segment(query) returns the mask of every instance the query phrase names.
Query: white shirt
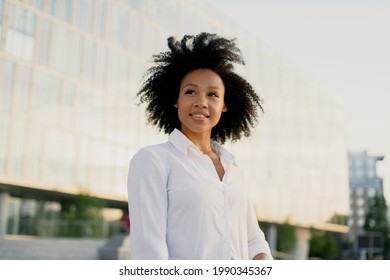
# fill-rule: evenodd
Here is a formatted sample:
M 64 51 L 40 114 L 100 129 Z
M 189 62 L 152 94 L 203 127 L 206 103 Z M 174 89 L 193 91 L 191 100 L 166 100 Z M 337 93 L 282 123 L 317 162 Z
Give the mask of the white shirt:
M 170 134 L 168 142 L 143 148 L 131 159 L 128 180 L 128 193 L 131 224 L 131 253 L 133 259 L 198 259 L 202 260 L 243 259 L 252 259 L 256 254 L 263 252 L 272 258 L 268 244 L 258 225 L 256 217 L 244 190 L 242 174 L 235 162 L 234 157 L 216 142 L 212 142 L 213 149 L 219 154 L 225 172 L 222 182 L 210 158 L 204 154 L 183 134 L 179 130 L 175 130 Z

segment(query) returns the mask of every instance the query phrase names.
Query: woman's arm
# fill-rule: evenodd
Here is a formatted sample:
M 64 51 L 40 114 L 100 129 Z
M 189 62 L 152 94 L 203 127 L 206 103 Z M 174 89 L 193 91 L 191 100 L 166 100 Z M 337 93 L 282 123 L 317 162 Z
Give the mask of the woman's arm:
M 269 260 L 273 259 L 271 253 L 269 245 L 265 238 L 263 231 L 259 227 L 256 215 L 252 206 L 248 201 L 247 215 L 248 235 L 249 257 L 253 260 Z
M 157 152 L 149 148 L 144 148 L 137 153 L 133 158 L 130 163 L 128 178 L 128 198 L 131 226 L 130 239 L 131 237 L 131 251 L 132 259 L 168 259 L 168 251 L 166 243 L 167 200 L 167 194 L 166 187 L 168 172 L 165 164 Z

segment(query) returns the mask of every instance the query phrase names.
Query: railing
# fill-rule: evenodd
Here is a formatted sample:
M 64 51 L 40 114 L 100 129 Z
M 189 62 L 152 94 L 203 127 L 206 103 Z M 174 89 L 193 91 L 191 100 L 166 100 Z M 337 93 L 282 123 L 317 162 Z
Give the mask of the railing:
M 69 237 L 92 238 L 108 238 L 108 237 L 125 231 L 125 225 L 123 221 L 90 220 L 76 220 L 54 219 L 27 219 L 25 220 L 20 220 L 18 224 L 14 224 L 12 220 L 9 221 L 8 226 L 7 234 L 14 235 L 29 235 L 47 237 Z

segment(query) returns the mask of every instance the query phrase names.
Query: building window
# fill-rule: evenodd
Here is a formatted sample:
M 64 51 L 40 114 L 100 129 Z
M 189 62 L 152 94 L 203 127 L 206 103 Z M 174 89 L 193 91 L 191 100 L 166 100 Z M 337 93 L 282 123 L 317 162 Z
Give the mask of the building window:
M 43 10 L 44 8 L 44 1 L 46 0 L 26 0 L 26 2 L 32 6 L 38 9 Z
M 94 3 L 96 3 L 92 0 L 83 0 L 81 1 L 75 1 L 76 7 L 75 11 L 76 13 L 76 24 L 81 28 L 86 31 L 91 33 L 93 31 L 94 21 L 94 13 L 95 9 L 94 8 Z
M 137 55 L 141 54 L 142 46 L 142 38 L 141 27 L 142 29 L 141 23 L 141 19 L 136 15 L 130 15 L 130 51 Z
M 37 61 L 41 64 L 47 66 L 49 62 L 50 46 L 51 32 L 52 28 L 52 24 L 48 21 L 44 19 L 40 19 L 39 32 L 40 30 L 39 35 L 40 37 L 38 41 L 39 42 L 37 47 L 38 47 Z
M 35 39 L 35 27 L 36 17 L 30 12 L 24 9 L 11 5 L 10 6 L 10 19 L 9 28 L 6 35 L 6 50 L 7 52 L 16 56 L 30 61 L 33 59 Z
M 51 57 L 52 61 L 52 66 L 58 71 L 65 74 L 78 78 L 80 74 L 81 69 L 80 65 L 81 57 L 81 40 L 80 35 L 70 31 L 62 26 L 55 26 L 53 36 L 52 53 Z M 72 46 L 69 48 L 69 42 L 72 42 Z
M 3 64 L 4 69 L 3 70 L 2 77 L 3 81 L 1 86 L 0 84 L 1 91 L 0 98 L 0 113 L 3 113 L 8 114 L 11 110 L 12 98 L 14 90 L 15 82 L 14 83 L 15 75 L 15 63 L 5 60 Z
M 143 6 L 144 0 L 127 0 L 128 5 L 135 9 L 139 11 L 142 11 L 143 10 Z
M 85 41 L 84 51 L 83 58 L 83 66 L 82 68 L 84 73 L 83 74 L 84 78 L 93 84 L 94 80 L 96 67 L 96 43 L 93 41 L 87 40 L 89 41 Z
M 18 121 L 14 120 L 11 129 L 11 142 L 9 146 L 11 147 L 11 163 L 10 163 L 13 175 L 21 177 L 23 174 L 23 170 L 25 155 L 25 149 L 26 145 L 25 141 L 26 137 L 25 138 L 26 127 L 24 121 Z
M 58 79 L 50 76 L 43 72 L 39 72 L 37 71 L 35 75 L 35 92 L 34 99 L 32 103 L 32 115 L 35 120 L 41 123 L 46 124 L 58 125 L 60 119 L 61 105 L 61 81 Z
M 369 188 L 367 192 L 368 192 L 368 196 L 369 198 L 373 198 L 376 194 L 376 189 L 371 187 L 372 188 Z
M 0 23 L 2 23 L 3 13 L 3 8 L 4 0 L 0 0 Z M 1 24 L 0 26 L 0 32 L 1 30 Z
M 358 218 L 359 217 L 365 217 L 365 212 L 363 208 L 359 208 L 357 211 Z
M 54 16 L 60 19 L 65 21 L 70 22 L 71 18 L 71 0 L 50 0 L 50 13 Z
M 15 113 L 19 116 L 17 117 L 25 118 L 27 117 L 30 97 L 31 87 L 31 78 L 32 72 L 31 68 L 26 67 L 22 66 L 19 66 L 19 75 L 17 93 L 16 91 L 17 100 L 15 108 Z
M 363 206 L 365 202 L 365 200 L 361 197 L 359 197 L 356 202 L 356 205 L 359 207 Z
M 363 196 L 364 192 L 363 188 L 362 188 L 358 187 L 360 188 L 356 188 L 356 196 L 359 197 Z
M 97 0 L 96 2 L 97 8 L 96 6 L 97 14 L 97 22 L 96 31 L 97 35 L 104 39 L 105 35 L 105 28 L 107 13 L 106 14 L 107 8 L 107 4 L 105 0 Z
M 124 48 L 126 48 L 128 44 L 128 40 L 129 36 L 128 35 L 129 31 L 128 27 L 129 23 L 128 19 L 129 17 L 128 13 L 120 7 L 118 6 L 112 6 L 110 11 L 109 24 L 109 31 L 108 33 L 110 41 L 111 42 L 115 44 L 119 45 Z M 139 38 L 132 38 L 135 39 L 139 40 Z
M 1 134 L 0 141 L 0 172 L 1 174 L 5 174 L 6 164 L 7 155 L 8 135 L 8 130 L 9 122 L 8 118 L 4 117 L 2 116 L 4 115 L 0 115 L 0 136 Z

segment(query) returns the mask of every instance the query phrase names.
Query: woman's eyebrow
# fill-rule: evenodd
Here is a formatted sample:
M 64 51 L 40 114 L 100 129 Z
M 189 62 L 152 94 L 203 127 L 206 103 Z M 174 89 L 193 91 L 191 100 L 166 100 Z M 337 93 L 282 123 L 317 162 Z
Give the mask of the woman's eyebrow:
M 199 87 L 198 85 L 191 83 L 189 83 L 183 86 L 184 88 L 187 87 L 191 86 L 194 87 Z M 218 86 L 209 86 L 206 88 L 211 89 L 220 90 L 222 89 Z
M 184 85 L 184 87 L 192 86 L 193 87 L 199 87 L 197 85 L 192 83 L 187 83 L 189 84 Z

